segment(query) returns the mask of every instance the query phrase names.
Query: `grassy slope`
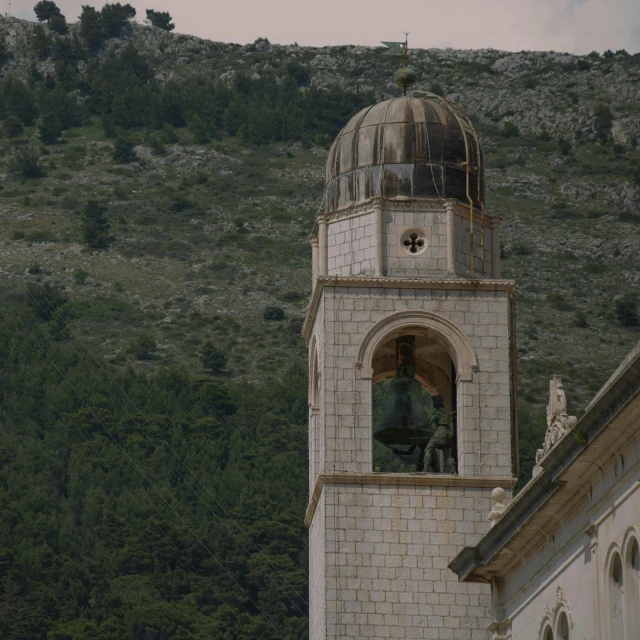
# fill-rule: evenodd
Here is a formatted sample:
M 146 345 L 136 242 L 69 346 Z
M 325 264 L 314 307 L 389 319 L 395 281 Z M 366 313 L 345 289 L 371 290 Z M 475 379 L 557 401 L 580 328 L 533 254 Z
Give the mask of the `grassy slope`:
M 310 251 L 306 242 L 322 192 L 322 171 L 327 149 L 279 145 L 255 148 L 229 138 L 202 145 L 194 144 L 186 129 L 163 156 L 153 156 L 145 146 L 138 147 L 139 163 L 118 166 L 110 157 L 111 143 L 96 123 L 64 133 L 64 144 L 50 146 L 45 179 L 20 181 L 7 172 L 10 144 L 2 140 L 0 208 L 0 271 L 5 292 L 20 293 L 28 280 L 51 280 L 64 286 L 76 302 L 75 326 L 117 363 L 149 368 L 181 361 L 197 371 L 199 346 L 207 338 L 229 351 L 231 375 L 257 381 L 280 371 L 289 361 L 305 359 L 305 349 L 298 332 L 310 286 Z M 522 429 L 540 439 L 548 380 L 554 373 L 565 376 L 570 411 L 578 414 L 639 335 L 636 330 L 618 327 L 612 310 L 614 297 L 636 291 L 640 280 L 640 225 L 635 214 L 640 191 L 633 180 L 640 154 L 637 149 L 601 144 L 585 135 L 566 157 L 557 150 L 561 129 L 587 118 L 596 98 L 609 102 L 622 117 L 638 109 L 621 84 L 617 103 L 616 79 L 636 71 L 636 58 L 612 63 L 594 97 L 590 88 L 600 80 L 593 69 L 582 75 L 540 63 L 528 75 L 538 90 L 491 70 L 491 63 L 504 53 L 488 52 L 486 63 L 465 63 L 464 52 L 416 52 L 416 68 L 446 91 L 460 89 L 459 101 L 472 112 L 482 137 L 487 165 L 488 212 L 503 216 L 504 276 L 518 280 L 519 397 L 523 406 Z M 265 52 L 162 34 L 163 46 L 148 49 L 163 74 L 222 73 L 239 68 L 255 71 L 268 62 L 276 69 L 292 57 L 309 66 L 316 84 L 353 84 L 387 93 L 389 70 L 373 50 L 278 48 Z M 80 245 L 78 208 L 90 197 L 107 201 L 115 241 L 107 252 L 90 251 Z M 150 363 L 134 362 L 126 347 L 141 329 L 152 331 L 159 343 L 158 359 Z M 271 303 L 286 308 L 285 323 L 264 322 L 261 310 Z M 506 139 L 499 134 L 506 119 L 520 124 L 522 137 Z M 546 100 L 551 112 L 532 121 L 526 111 Z M 579 309 L 586 312 L 589 328 L 572 327 L 573 313 Z M 148 47 L 149 29 L 133 31 L 138 42 Z M 539 126 L 554 132 L 552 141 L 541 142 Z M 81 285 L 74 276 L 80 268 L 89 274 Z M 184 61 L 185 46 L 191 51 L 188 63 Z

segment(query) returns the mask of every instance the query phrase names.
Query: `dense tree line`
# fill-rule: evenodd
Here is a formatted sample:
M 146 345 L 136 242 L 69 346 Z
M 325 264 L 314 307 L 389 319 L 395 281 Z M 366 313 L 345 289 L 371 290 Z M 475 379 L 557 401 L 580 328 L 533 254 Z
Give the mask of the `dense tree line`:
M 55 140 L 58 125 L 64 129 L 80 125 L 89 116 L 100 116 L 107 136 L 115 136 L 118 129 L 146 128 L 159 131 L 166 124 L 176 127 L 189 126 L 196 141 L 202 143 L 220 135 L 240 136 L 250 143 L 259 144 L 275 141 L 305 140 L 323 144 L 335 136 L 349 116 L 373 101 L 373 96 L 340 89 L 321 90 L 308 86 L 310 77 L 303 65 L 292 63 L 276 72 L 265 73 L 257 79 L 239 73 L 229 85 L 202 76 L 163 83 L 155 80 L 153 65 L 132 43 L 100 56 L 96 55 L 107 39 L 121 35 L 135 11 L 130 5 L 106 4 L 100 12 L 85 5 L 80 20 L 80 30 L 67 35 L 52 34 L 40 26 L 32 44 L 40 58 L 50 58 L 55 66 L 55 74 L 43 76 L 34 68 L 28 82 L 9 76 L 0 82 L 0 120 L 15 116 L 25 127 L 43 119 L 47 121 L 45 143 Z M 37 6 L 42 20 L 50 21 L 60 14 L 44 0 Z M 171 17 L 152 10 L 150 21 L 165 24 Z
M 74 341 L 59 320 L 74 315 L 63 291 L 34 284 L 23 301 L 0 311 L 0 635 L 4 640 L 169 639 L 297 639 L 307 637 L 306 614 L 306 579 L 306 539 L 303 522 L 306 493 L 306 386 L 304 371 L 288 371 L 281 380 L 260 386 L 228 383 L 215 378 L 194 376 L 176 367 L 149 376 L 111 368 L 88 348 Z M 187 470 L 194 470 L 206 489 Z

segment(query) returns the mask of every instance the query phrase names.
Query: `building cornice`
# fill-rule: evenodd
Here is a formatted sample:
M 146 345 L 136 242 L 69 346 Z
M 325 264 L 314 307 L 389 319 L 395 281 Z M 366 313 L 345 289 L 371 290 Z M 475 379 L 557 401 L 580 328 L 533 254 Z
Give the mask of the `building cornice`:
M 327 212 L 321 212 L 317 213 L 317 219 L 332 222 L 356 216 L 374 212 L 380 208 L 389 211 L 402 211 L 407 210 L 438 213 L 453 209 L 455 213 L 465 218 L 470 218 L 469 205 L 461 203 L 455 199 L 405 198 L 397 197 L 393 198 L 375 197 L 361 203 L 355 203 L 338 210 Z M 498 216 L 490 216 L 481 210 L 474 207 L 473 212 L 475 223 L 484 220 L 486 226 L 500 224 L 502 218 Z
M 511 280 L 476 279 L 456 278 L 445 279 L 413 278 L 400 278 L 377 276 L 322 276 L 317 278 L 310 301 L 302 330 L 302 335 L 308 342 L 324 287 L 388 288 L 393 289 L 420 289 L 443 290 L 485 291 L 493 292 L 504 291 L 511 293 L 515 291 L 515 282 Z
M 637 399 L 640 394 L 640 343 L 638 343 L 620 367 L 614 373 L 573 428 L 568 431 L 541 462 L 541 472 L 529 482 L 507 508 L 498 522 L 480 541 L 477 546 L 464 548 L 448 566 L 461 580 L 484 582 L 503 575 L 510 558 L 515 554 L 508 548 L 511 544 L 521 548 L 528 543 L 531 532 L 541 530 L 550 513 L 557 509 L 565 509 L 575 496 L 582 491 L 590 469 L 602 464 L 606 455 L 608 460 L 630 438 L 638 438 L 640 434 L 640 420 L 626 425 L 624 418 L 617 422 L 618 416 L 633 403 L 631 410 L 640 411 L 640 403 Z
M 498 486 L 514 488 L 518 478 L 498 477 L 465 476 L 441 474 L 424 474 L 420 473 L 410 474 L 375 473 L 336 472 L 328 474 L 321 474 L 318 478 L 308 506 L 305 518 L 305 526 L 310 527 L 319 500 L 325 485 L 374 485 L 381 486 L 385 485 L 404 486 L 462 487 L 469 488 L 494 488 Z

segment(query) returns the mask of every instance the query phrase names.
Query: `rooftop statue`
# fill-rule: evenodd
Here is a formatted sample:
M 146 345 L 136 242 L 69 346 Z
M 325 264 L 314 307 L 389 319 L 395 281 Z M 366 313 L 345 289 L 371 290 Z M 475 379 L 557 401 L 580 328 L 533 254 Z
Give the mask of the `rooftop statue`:
M 550 394 L 549 403 L 547 407 L 547 428 L 543 448 L 536 451 L 536 465 L 539 465 L 540 462 L 555 445 L 565 434 L 569 430 L 576 424 L 577 420 L 576 416 L 569 416 L 567 412 L 567 404 L 561 376 L 554 376 L 550 382 Z

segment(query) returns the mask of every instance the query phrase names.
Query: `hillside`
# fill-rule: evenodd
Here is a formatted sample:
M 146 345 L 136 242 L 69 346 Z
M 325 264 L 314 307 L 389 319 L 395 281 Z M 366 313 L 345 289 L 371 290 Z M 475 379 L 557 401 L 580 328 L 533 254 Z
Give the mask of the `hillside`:
M 304 591 L 305 544 L 301 520 L 306 498 L 303 375 L 306 350 L 299 332 L 310 287 L 310 251 L 307 240 L 321 200 L 327 146 L 351 114 L 375 100 L 398 93 L 391 80 L 399 62 L 376 48 L 279 46 L 262 39 L 248 46 L 212 42 L 129 23 L 92 49 L 79 23 L 63 37 L 33 23 L 0 17 L 0 295 L 3 301 L 0 352 L 0 508 L 0 576 L 6 581 L 0 607 L 0 631 L 21 622 L 19 638 L 125 637 L 206 637 L 228 627 L 237 630 L 228 638 L 277 637 L 257 624 L 256 612 L 204 558 L 193 559 L 199 578 L 172 552 L 167 560 L 133 525 L 120 535 L 114 522 L 144 522 L 147 516 L 123 496 L 136 474 L 117 456 L 78 396 L 64 390 L 53 362 L 65 363 L 89 405 L 122 435 L 137 461 L 176 495 L 242 583 L 293 637 L 300 637 L 301 618 L 292 605 L 279 609 L 278 594 L 264 589 L 251 562 L 222 530 L 207 531 L 207 517 L 176 476 L 162 481 L 161 443 L 145 448 L 133 435 L 128 412 L 149 414 L 175 448 L 218 489 L 225 508 L 253 530 L 297 590 Z M 469 112 L 481 136 L 487 165 L 487 212 L 504 217 L 502 274 L 517 281 L 518 369 L 523 474 L 529 474 L 535 448 L 542 439 L 549 377 L 563 375 L 570 413 L 579 413 L 640 335 L 635 314 L 640 277 L 640 57 L 623 52 L 578 56 L 549 52 L 432 50 L 411 51 L 419 88 L 447 95 Z M 54 633 L 44 604 L 33 614 L 28 603 L 41 600 L 33 585 L 52 590 L 61 566 L 67 567 L 54 617 L 64 621 Z M 85 207 L 92 200 L 103 206 L 109 226 L 100 249 L 87 245 Z M 205 376 L 200 356 L 206 340 L 225 353 L 229 363 L 217 377 Z M 163 528 L 168 516 L 145 483 L 134 490 Z M 15 523 L 32 520 L 45 505 L 52 510 L 42 533 Z M 281 307 L 285 320 L 264 320 L 266 307 Z M 173 524 L 170 534 L 182 552 L 185 529 Z M 153 608 L 160 602 L 175 602 L 167 621 Z M 63 131 L 47 144 L 45 118 Z M 144 635 L 147 617 L 157 615 L 157 635 Z M 33 303 L 54 298 L 49 319 Z M 77 558 L 92 557 L 91 575 L 82 573 Z M 238 613 L 241 621 L 225 624 L 225 605 Z M 110 557 L 128 539 L 131 557 Z M 31 485 L 27 500 L 6 487 Z M 62 526 L 72 533 L 68 547 L 56 535 Z M 78 523 L 90 523 L 86 538 L 76 539 Z M 275 524 L 282 524 L 282 545 L 272 541 Z M 279 475 L 266 461 L 278 450 Z M 21 535 L 33 542 L 11 552 Z M 131 407 L 118 395 L 124 388 L 133 399 Z M 21 578 L 33 561 L 31 583 Z M 33 545 L 43 552 L 31 560 Z

